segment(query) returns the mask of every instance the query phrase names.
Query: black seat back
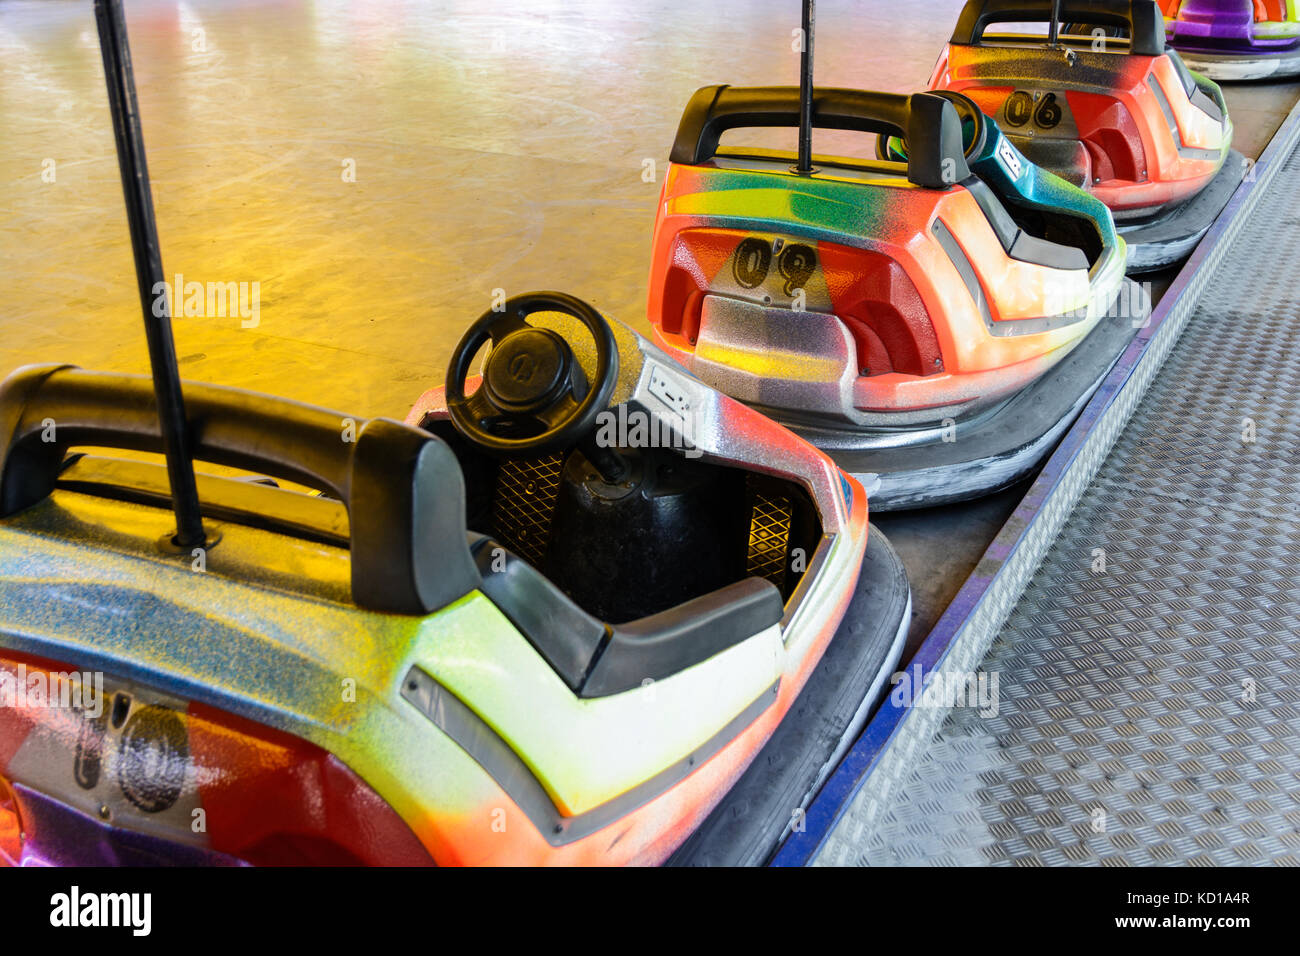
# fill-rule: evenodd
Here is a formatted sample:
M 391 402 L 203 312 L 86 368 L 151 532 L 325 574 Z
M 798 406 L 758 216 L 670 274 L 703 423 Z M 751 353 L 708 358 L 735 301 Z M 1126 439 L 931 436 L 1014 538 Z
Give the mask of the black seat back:
M 465 541 L 465 493 L 459 465 L 449 447 L 435 436 L 388 419 L 355 419 L 329 410 L 233 388 L 186 383 L 184 393 L 194 458 L 303 484 L 338 498 L 347 508 L 350 537 L 352 596 L 357 605 L 371 610 L 426 615 L 478 587 L 479 577 Z M 70 366 L 29 366 L 16 371 L 0 384 L 0 517 L 8 517 L 41 501 L 52 492 L 70 447 L 95 446 L 161 453 L 162 447 L 152 381 L 148 376 L 84 371 Z

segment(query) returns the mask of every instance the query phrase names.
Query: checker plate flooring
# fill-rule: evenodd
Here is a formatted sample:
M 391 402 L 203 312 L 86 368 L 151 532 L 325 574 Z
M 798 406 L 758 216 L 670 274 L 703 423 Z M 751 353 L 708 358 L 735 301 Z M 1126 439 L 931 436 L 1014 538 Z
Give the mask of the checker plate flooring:
M 967 707 L 952 710 L 926 755 L 868 831 L 847 814 L 822 850 L 820 864 L 1167 865 L 1297 864 L 1300 860 L 1300 454 L 1300 298 L 1292 272 L 1300 257 L 1300 153 L 1293 152 L 1224 260 L 1177 345 L 983 661 L 981 670 L 998 675 L 997 715 Z

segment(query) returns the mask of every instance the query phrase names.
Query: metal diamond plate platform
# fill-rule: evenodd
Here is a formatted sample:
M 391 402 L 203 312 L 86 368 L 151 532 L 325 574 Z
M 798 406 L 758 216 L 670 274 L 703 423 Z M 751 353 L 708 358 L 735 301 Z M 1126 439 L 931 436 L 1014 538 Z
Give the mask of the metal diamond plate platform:
M 1300 864 L 1300 412 L 1300 296 L 1293 274 L 1300 257 L 1300 153 L 1292 151 L 1217 266 L 1184 332 L 977 669 L 999 678 L 996 716 L 967 707 L 948 712 L 936 737 L 882 807 L 851 806 L 821 849 L 819 864 L 1160 865 Z
M 494 518 L 497 534 L 527 561 L 535 566 L 540 565 L 550 539 L 551 522 L 559 491 L 563 458 L 555 453 L 541 458 L 504 461 L 500 468 L 494 505 Z
M 767 494 L 761 491 L 755 491 L 747 552 L 746 570 L 748 575 L 766 578 L 780 585 L 784 578 L 792 512 L 790 500 L 783 496 Z

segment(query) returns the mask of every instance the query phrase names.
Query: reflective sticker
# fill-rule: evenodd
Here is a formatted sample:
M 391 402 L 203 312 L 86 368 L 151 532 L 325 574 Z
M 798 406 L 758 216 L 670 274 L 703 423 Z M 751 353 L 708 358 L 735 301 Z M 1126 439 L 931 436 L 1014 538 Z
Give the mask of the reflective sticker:
M 690 411 L 691 405 L 689 397 L 685 389 L 675 382 L 672 377 L 656 365 L 651 365 L 648 391 L 662 402 L 672 412 L 684 420 Z
M 1004 139 L 999 145 L 997 152 L 998 157 L 1013 179 L 1018 179 L 1023 171 L 1023 166 L 1019 155 L 1010 142 Z

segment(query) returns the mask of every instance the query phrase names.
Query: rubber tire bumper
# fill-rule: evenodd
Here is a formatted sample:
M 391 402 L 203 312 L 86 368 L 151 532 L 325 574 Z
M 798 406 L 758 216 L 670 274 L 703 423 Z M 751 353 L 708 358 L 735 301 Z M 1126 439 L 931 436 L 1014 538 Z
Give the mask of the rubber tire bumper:
M 671 866 L 758 866 L 771 859 L 796 818 L 796 811 L 805 809 L 860 733 L 897 665 L 911 620 L 911 595 L 903 563 L 885 535 L 873 525 L 869 529 L 868 543 L 855 593 L 843 620 L 820 662 L 777 730 L 740 779 L 695 832 L 666 863 Z

